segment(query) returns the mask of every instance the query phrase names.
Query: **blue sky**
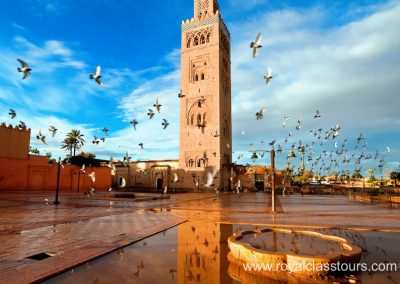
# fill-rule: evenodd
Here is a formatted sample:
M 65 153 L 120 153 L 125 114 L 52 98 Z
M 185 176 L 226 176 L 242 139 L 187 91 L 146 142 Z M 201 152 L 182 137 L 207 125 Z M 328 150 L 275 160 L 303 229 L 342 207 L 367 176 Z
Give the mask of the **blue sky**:
M 82 150 L 95 153 L 100 158 L 121 157 L 129 150 L 133 159 L 177 159 L 179 138 L 179 110 L 180 55 L 181 21 L 193 16 L 193 2 L 188 0 L 145 1 L 111 0 L 70 1 L 52 0 L 23 0 L 19 1 L 3 1 L 0 16 L 0 121 L 16 124 L 23 119 L 32 130 L 32 146 L 37 147 L 44 153 L 49 150 L 54 156 L 65 155 L 59 148 L 60 142 L 71 128 L 80 129 L 88 142 Z M 231 32 L 234 159 L 243 154 L 238 163 L 251 163 L 249 149 L 262 147 L 274 138 L 286 148 L 302 139 L 306 145 L 312 140 L 308 130 L 322 128 L 326 130 L 338 123 L 342 125 L 337 144 L 348 138 L 348 156 L 361 153 L 360 149 L 354 149 L 355 140 L 362 131 L 367 137 L 366 155 L 379 151 L 385 162 L 386 171 L 399 168 L 400 106 L 400 42 L 397 29 L 400 25 L 400 1 L 304 1 L 220 0 L 221 14 Z M 43 145 L 35 137 L 40 128 L 46 132 L 50 123 L 61 129 L 55 138 L 48 137 L 48 145 Z M 248 46 L 258 31 L 263 33 L 263 48 L 255 61 Z M 16 58 L 27 60 L 33 69 L 32 77 L 22 82 Z M 102 66 L 104 87 L 99 87 L 87 78 L 98 64 Z M 158 96 L 164 109 L 150 121 L 146 117 L 147 109 L 153 105 Z M 313 147 L 313 157 L 317 157 L 322 150 L 335 151 L 334 141 L 327 141 Z M 110 138 L 104 143 L 92 146 L 93 135 L 104 136 L 100 130 L 105 126 L 110 130 Z M 268 88 L 262 80 L 267 67 L 271 67 L 275 76 Z M 254 115 L 262 105 L 267 108 L 264 119 L 256 122 Z M 362 161 L 363 172 L 369 168 L 377 168 L 378 162 L 372 160 Z M 138 131 L 134 132 L 128 121 L 135 118 L 139 121 Z M 291 118 L 284 129 L 281 125 L 285 113 L 291 113 Z M 161 131 L 161 122 L 164 117 L 171 123 L 167 130 Z M 301 132 L 295 129 L 297 117 L 304 120 Z M 7 114 L 10 107 L 17 111 L 17 117 L 11 120 Z M 286 154 L 278 157 L 278 166 L 284 167 Z M 322 117 L 316 121 L 313 117 L 316 108 L 321 111 Z M 293 133 L 285 147 L 284 140 L 289 131 Z M 268 159 L 259 159 L 257 163 L 268 164 Z M 136 145 L 144 142 L 144 151 Z M 352 170 L 354 165 L 339 167 Z M 389 145 L 391 152 L 385 150 Z

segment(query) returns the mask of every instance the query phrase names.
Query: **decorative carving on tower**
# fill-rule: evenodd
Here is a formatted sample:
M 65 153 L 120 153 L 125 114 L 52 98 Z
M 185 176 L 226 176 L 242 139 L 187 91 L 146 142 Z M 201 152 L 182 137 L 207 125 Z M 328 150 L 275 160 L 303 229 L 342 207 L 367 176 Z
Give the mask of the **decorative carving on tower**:
M 213 168 L 219 171 L 231 164 L 232 150 L 231 93 L 230 54 L 230 34 L 220 15 L 217 0 L 194 0 L 194 18 L 182 22 L 181 76 L 181 89 L 184 96 L 180 101 L 180 168 L 192 171 L 204 171 Z M 221 172 L 219 180 L 224 180 Z

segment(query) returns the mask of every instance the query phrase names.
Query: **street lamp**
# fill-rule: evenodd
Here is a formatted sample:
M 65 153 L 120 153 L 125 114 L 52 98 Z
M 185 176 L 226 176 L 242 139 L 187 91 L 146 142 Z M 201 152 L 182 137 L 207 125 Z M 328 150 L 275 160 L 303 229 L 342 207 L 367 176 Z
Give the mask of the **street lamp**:
M 264 153 L 268 152 L 270 153 L 271 163 L 272 176 L 271 185 L 272 196 L 271 207 L 272 205 L 271 212 L 276 213 L 276 200 L 275 179 L 275 151 L 273 147 L 271 150 L 252 150 L 253 154 L 252 153 L 252 158 L 257 155 L 256 152 L 259 152 Z M 278 147 L 278 153 L 282 153 L 284 151 L 290 151 L 288 157 L 290 159 L 292 159 L 296 157 L 296 156 L 295 152 L 293 148 L 289 149 L 283 149 L 280 147 Z M 305 147 L 299 147 L 299 151 L 303 156 L 305 151 Z
M 58 158 L 57 167 L 57 174 L 56 191 L 56 197 L 54 203 L 56 205 L 58 205 L 60 203 L 58 199 L 59 195 L 59 187 L 60 175 L 61 161 L 61 157 Z
M 78 181 L 77 192 L 79 192 L 80 186 L 80 176 L 81 174 L 85 174 L 85 165 L 83 165 L 81 169 L 79 169 L 78 173 L 73 173 L 78 175 Z

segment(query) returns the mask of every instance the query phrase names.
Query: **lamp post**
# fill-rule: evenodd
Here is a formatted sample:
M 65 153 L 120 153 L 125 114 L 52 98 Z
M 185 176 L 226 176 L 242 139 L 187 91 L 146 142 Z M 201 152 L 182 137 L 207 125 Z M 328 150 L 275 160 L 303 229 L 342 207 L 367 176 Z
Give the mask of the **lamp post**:
M 273 148 L 270 150 L 254 150 L 250 151 L 253 152 L 252 158 L 257 156 L 256 152 L 259 152 L 264 153 L 268 152 L 270 153 L 271 165 L 272 173 L 271 188 L 272 194 L 271 209 L 272 213 L 276 213 L 276 200 L 275 179 L 275 151 Z M 277 153 L 281 153 L 284 151 L 290 151 L 288 158 L 292 159 L 296 156 L 293 148 L 289 149 L 285 149 L 279 148 Z M 304 156 L 305 149 L 306 148 L 302 147 L 298 149 L 300 153 L 301 152 Z M 303 161 L 304 163 L 304 158 Z
M 58 205 L 60 203 L 58 199 L 59 195 L 59 187 L 60 175 L 61 161 L 61 157 L 58 158 L 57 169 L 57 174 L 56 191 L 56 197 L 54 203 L 54 205 Z
M 271 162 L 272 177 L 271 184 L 272 198 L 271 205 L 272 209 L 271 209 L 274 214 L 276 211 L 276 205 L 275 200 L 276 196 L 275 183 L 275 152 L 273 148 L 270 152 Z
M 73 173 L 78 175 L 78 179 L 77 192 L 79 192 L 80 186 L 80 177 L 81 173 L 84 174 L 85 174 L 85 171 L 83 169 L 79 169 L 78 172 L 79 173 Z

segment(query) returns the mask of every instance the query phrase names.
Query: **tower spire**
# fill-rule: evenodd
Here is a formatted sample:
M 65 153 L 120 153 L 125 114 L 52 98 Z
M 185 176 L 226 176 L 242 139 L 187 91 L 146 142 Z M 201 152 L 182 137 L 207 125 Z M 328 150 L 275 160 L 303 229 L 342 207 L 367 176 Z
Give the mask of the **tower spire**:
M 196 19 L 200 19 L 207 16 L 214 14 L 219 10 L 219 6 L 217 0 L 194 0 L 194 18 Z

